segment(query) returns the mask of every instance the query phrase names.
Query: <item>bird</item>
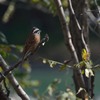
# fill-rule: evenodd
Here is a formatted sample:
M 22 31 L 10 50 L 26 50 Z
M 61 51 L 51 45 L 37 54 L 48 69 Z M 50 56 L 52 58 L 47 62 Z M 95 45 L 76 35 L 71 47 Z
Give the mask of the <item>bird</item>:
M 22 62 L 24 61 L 25 57 L 31 53 L 33 53 L 33 55 L 37 47 L 40 42 L 41 35 L 40 37 L 41 30 L 39 28 L 35 27 L 33 27 L 32 30 L 29 35 L 26 41 L 23 49 L 23 53 Z

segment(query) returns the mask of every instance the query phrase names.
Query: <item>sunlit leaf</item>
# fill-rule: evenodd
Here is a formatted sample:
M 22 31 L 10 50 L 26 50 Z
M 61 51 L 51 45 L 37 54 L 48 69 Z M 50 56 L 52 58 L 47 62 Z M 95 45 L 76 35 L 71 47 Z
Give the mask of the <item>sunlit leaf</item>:
M 90 54 L 85 50 L 87 49 L 82 49 L 82 59 L 86 61 L 88 61 L 90 56 Z
M 90 78 L 88 77 L 93 76 L 94 76 L 94 74 L 92 70 L 90 69 L 85 69 L 85 73 L 86 77 Z
M 91 69 L 92 67 L 90 62 L 86 61 L 84 62 L 86 66 L 86 68 Z

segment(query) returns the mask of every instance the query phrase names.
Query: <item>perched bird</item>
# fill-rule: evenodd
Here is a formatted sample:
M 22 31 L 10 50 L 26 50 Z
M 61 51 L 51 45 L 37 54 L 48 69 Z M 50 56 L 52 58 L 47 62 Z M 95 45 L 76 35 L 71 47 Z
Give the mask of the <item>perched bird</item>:
M 38 28 L 34 27 L 33 26 L 31 33 L 29 35 L 28 39 L 26 41 L 25 45 L 23 49 L 23 54 L 22 63 L 23 61 L 28 54 L 36 52 L 35 51 L 35 50 L 37 47 L 40 41 L 40 32 L 41 32 Z

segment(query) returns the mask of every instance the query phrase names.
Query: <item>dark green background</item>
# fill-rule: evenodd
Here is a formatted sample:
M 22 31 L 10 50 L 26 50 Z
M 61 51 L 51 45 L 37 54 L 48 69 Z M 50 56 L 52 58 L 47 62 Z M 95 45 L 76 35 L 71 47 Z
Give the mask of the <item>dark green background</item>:
M 46 47 L 42 47 L 37 55 L 40 56 L 47 57 L 45 58 L 56 60 L 63 62 L 65 59 L 69 58 L 69 53 L 66 48 L 64 44 L 63 36 L 58 17 L 51 14 L 42 12 L 39 10 L 33 8 L 29 9 L 27 9 L 23 7 L 16 8 L 15 12 L 14 13 L 7 24 L 2 22 L 2 17 L 5 12 L 7 8 L 7 5 L 1 5 L 0 3 L 0 31 L 4 33 L 7 37 L 9 44 L 16 44 L 23 45 L 27 37 L 33 26 L 40 28 L 41 32 L 42 30 L 41 36 L 43 37 L 46 33 L 48 34 L 50 38 L 49 42 L 44 46 Z M 60 89 L 64 89 L 67 86 L 71 87 L 71 84 L 73 84 L 72 79 L 72 75 L 68 73 L 70 73 L 70 71 L 66 72 L 59 72 L 58 69 L 54 69 L 48 68 L 50 67 L 42 64 L 43 63 L 33 62 L 32 66 L 34 66 L 33 69 L 31 76 L 32 76 L 32 79 L 36 79 L 41 81 L 41 85 L 40 90 L 42 92 L 50 82 L 55 78 L 61 78 L 62 80 L 63 81 L 61 87 L 60 85 Z M 94 62 L 94 64 L 100 63 L 100 38 L 91 32 L 90 33 L 90 44 L 92 59 Z M 95 83 L 95 92 L 96 96 L 99 95 L 100 95 L 100 91 L 99 70 L 96 74 Z M 29 88 L 27 92 L 31 93 L 32 95 L 32 89 L 30 89 L 31 91 L 29 92 Z

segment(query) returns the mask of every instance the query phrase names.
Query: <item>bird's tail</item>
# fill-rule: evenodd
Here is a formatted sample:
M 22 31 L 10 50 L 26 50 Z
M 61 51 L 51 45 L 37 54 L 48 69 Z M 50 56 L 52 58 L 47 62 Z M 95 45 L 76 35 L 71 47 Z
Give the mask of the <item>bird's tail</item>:
M 24 62 L 28 57 L 31 53 L 32 52 L 28 51 L 24 54 L 23 55 L 21 60 L 21 64 L 22 66 Z

